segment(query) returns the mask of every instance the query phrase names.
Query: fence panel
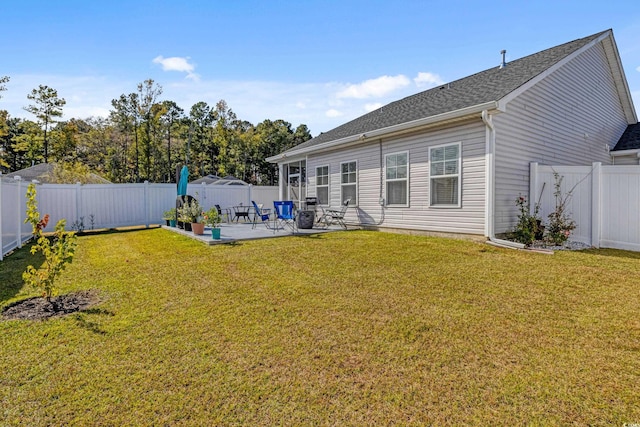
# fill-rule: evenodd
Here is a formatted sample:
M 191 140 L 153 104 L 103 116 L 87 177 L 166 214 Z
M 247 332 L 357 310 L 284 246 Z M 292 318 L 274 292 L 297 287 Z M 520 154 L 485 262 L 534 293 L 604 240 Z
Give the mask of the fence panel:
M 278 187 L 274 186 L 215 185 L 190 184 L 187 192 L 197 198 L 202 206 L 206 209 L 218 204 L 223 208 L 230 208 L 241 204 L 246 206 L 250 206 L 252 200 L 259 204 L 264 204 L 265 207 L 272 207 L 274 200 L 278 200 Z
M 600 246 L 639 251 L 640 247 L 640 166 L 603 166 L 601 189 L 601 225 Z
M 49 184 L 37 185 L 37 197 L 39 210 L 43 216 L 45 214 L 50 214 L 50 221 L 44 231 L 49 232 L 54 231 L 56 223 L 61 219 L 66 219 L 66 229 L 71 229 L 72 224 L 78 219 L 78 190 L 79 186 L 73 185 Z
M 1 247 L 0 260 L 9 252 L 22 246 L 22 244 L 30 238 L 32 229 L 30 224 L 24 224 L 24 220 L 26 216 L 26 184 L 21 181 L 17 180 L 15 181 L 0 182 L 0 196 L 1 200 L 0 209 L 0 245 Z
M 275 186 L 256 186 L 258 187 L 252 187 L 251 195 L 252 193 L 252 198 L 256 203 L 265 205 L 264 207 L 273 209 L 273 201 L 280 200 L 279 193 L 279 187 Z
M 604 165 L 596 163 L 591 167 L 561 166 L 541 166 L 534 163 L 531 166 L 531 200 L 537 200 L 540 196 L 541 214 L 544 221 L 555 208 L 554 187 L 554 171 L 563 177 L 561 188 L 563 194 L 572 193 L 568 200 L 566 211 L 576 222 L 577 226 L 571 238 L 595 246 L 640 251 L 640 166 Z
M 188 187 L 188 193 L 195 197 L 203 208 L 207 210 L 217 204 L 224 208 L 242 204 L 246 205 L 250 204 L 250 195 L 251 187 L 244 185 L 216 185 L 190 184 Z
M 163 213 L 171 208 L 175 207 L 176 193 L 176 184 L 149 184 L 147 191 L 148 221 L 148 224 L 164 223 L 163 218 Z
M 81 195 L 79 203 L 80 210 L 78 214 L 83 220 L 86 227 L 86 220 L 93 214 L 95 218 L 96 228 L 110 228 L 122 226 L 147 225 L 147 219 L 145 213 L 145 184 L 132 184 L 124 186 L 118 186 L 118 191 L 114 191 L 109 185 L 100 185 L 83 188 L 79 195 Z
M 38 184 L 37 197 L 40 213 L 50 215 L 50 220 L 45 232 L 53 231 L 58 220 L 65 218 L 67 222 L 67 229 L 77 228 L 81 221 L 85 230 L 107 228 L 161 224 L 164 211 L 174 208 L 177 194 L 175 184 L 160 184 L 143 183 L 139 184 L 89 184 L 85 185 L 53 184 Z M 7 253 L 18 247 L 31 236 L 31 226 L 23 223 L 26 207 L 26 191 L 28 183 L 21 181 L 1 181 L 0 186 L 0 245 L 2 250 L 0 260 Z M 242 185 L 189 185 L 187 192 L 197 198 L 205 210 L 218 204 L 225 208 L 242 204 L 250 205 L 252 200 L 270 206 L 277 199 L 278 187 L 258 187 Z
M 578 166 L 538 166 L 537 187 L 531 197 L 532 202 L 540 201 L 540 215 L 544 223 L 548 222 L 548 215 L 554 211 L 556 206 L 555 187 L 556 183 L 554 172 L 561 176 L 560 189 L 561 195 L 567 198 L 567 203 L 565 211 L 576 223 L 577 227 L 572 234 L 572 240 L 590 244 L 592 240 L 591 232 L 592 214 L 592 167 Z

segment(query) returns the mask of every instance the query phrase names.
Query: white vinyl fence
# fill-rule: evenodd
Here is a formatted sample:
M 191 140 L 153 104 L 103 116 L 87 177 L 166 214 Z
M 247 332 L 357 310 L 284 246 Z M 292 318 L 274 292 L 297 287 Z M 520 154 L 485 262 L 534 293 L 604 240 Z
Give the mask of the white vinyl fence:
M 157 184 L 144 182 L 140 184 L 90 184 L 86 185 L 50 184 L 37 184 L 37 195 L 39 213 L 50 215 L 50 220 L 45 232 L 53 231 L 58 220 L 65 218 L 67 224 L 66 229 L 71 230 L 74 224 L 82 222 L 85 230 L 134 226 L 148 226 L 165 222 L 162 218 L 164 212 L 175 206 L 177 194 L 175 184 Z M 26 215 L 26 191 L 29 183 L 20 180 L 8 181 L 0 180 L 0 261 L 9 252 L 19 247 L 31 237 L 31 225 L 23 223 Z M 239 205 L 251 205 L 252 200 L 269 207 L 274 200 L 278 200 L 278 187 L 272 187 L 236 185 L 194 185 L 188 184 L 188 193 L 198 199 L 203 209 L 207 210 L 217 204 L 224 208 Z
M 532 163 L 530 169 L 530 201 L 535 202 L 540 200 L 540 212 L 542 219 L 546 220 L 555 207 L 554 188 L 554 171 L 562 178 L 561 190 L 564 195 L 571 191 L 566 211 L 576 223 L 577 227 L 572 234 L 571 239 L 589 244 L 595 247 L 601 247 L 640 251 L 640 166 L 624 166 L 620 165 L 606 166 L 596 163 L 591 166 L 544 166 Z

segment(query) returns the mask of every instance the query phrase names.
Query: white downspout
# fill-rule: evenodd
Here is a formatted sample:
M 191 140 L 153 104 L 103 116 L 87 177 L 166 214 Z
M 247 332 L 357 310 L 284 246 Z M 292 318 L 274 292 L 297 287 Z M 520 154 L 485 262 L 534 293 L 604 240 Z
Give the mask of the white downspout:
M 497 246 L 520 249 L 524 249 L 525 245 L 519 243 L 496 238 L 495 235 L 495 146 L 495 128 L 492 122 L 492 117 L 487 110 L 483 110 L 481 114 L 482 119 L 486 126 L 486 144 L 485 165 L 486 171 L 485 178 L 485 232 L 489 239 L 489 242 Z

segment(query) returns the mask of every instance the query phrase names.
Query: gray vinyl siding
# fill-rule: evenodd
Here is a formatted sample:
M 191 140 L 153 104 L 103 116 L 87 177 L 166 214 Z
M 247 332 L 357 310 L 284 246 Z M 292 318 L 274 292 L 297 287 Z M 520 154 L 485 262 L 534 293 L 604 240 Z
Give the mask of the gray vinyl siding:
M 484 235 L 485 195 L 485 127 L 478 118 L 472 122 L 447 128 L 390 140 L 374 141 L 355 147 L 307 157 L 308 195 L 315 196 L 315 167 L 329 164 L 330 174 L 330 196 L 332 208 L 340 204 L 340 163 L 349 161 L 358 160 L 358 208 L 349 209 L 347 216 L 348 221 L 353 223 L 377 225 L 384 227 L 412 230 Z M 429 206 L 429 146 L 461 143 L 462 154 L 460 179 L 462 187 L 460 208 L 434 208 Z M 400 152 L 409 152 L 409 207 L 380 207 L 380 197 L 385 197 L 383 171 L 381 167 L 385 155 Z
M 593 162 L 612 163 L 606 145 L 612 148 L 624 131 L 627 125 L 602 44 L 601 43 L 584 52 L 525 92 L 511 101 L 507 106 L 505 113 L 494 115 L 496 134 L 495 180 L 496 185 L 495 233 L 505 232 L 512 228 L 517 218 L 516 199 L 520 194 L 529 195 L 529 164 L 534 161 L 544 165 L 589 165 Z M 551 187 L 543 191 L 554 191 Z

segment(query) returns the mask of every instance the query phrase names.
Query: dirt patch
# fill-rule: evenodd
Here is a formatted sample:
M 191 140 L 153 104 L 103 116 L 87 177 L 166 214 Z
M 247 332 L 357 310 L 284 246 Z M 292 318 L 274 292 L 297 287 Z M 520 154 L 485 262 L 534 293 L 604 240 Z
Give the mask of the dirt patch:
M 7 320 L 13 320 L 17 319 L 26 320 L 40 320 L 49 318 L 62 316 L 84 310 L 88 309 L 100 301 L 97 290 L 86 290 L 73 293 L 53 297 L 49 303 L 46 298 L 40 297 L 36 297 L 23 300 L 13 303 L 4 308 L 2 312 L 2 319 Z

